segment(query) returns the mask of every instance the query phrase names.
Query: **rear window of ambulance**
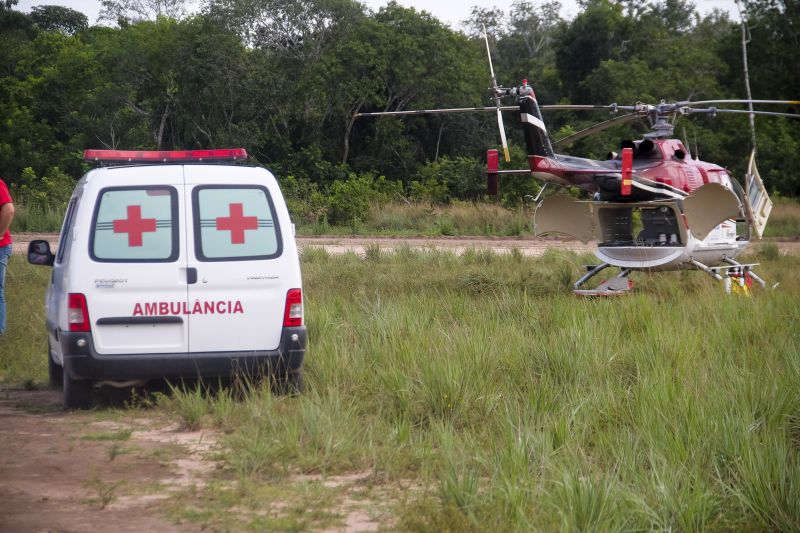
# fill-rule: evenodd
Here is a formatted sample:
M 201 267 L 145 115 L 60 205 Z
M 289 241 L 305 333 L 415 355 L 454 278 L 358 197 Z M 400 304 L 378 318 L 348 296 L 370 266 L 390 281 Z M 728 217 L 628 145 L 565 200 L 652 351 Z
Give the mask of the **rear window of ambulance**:
M 176 189 L 168 186 L 153 186 L 149 187 L 128 187 L 108 188 L 101 190 L 94 216 L 90 244 L 90 254 L 93 260 L 104 262 L 171 262 L 176 260 L 179 254 L 178 235 L 178 198 Z
M 273 203 L 267 188 L 260 186 L 198 186 L 192 192 L 195 232 L 195 252 L 199 261 L 259 260 L 279 257 L 282 251 L 282 241 Z

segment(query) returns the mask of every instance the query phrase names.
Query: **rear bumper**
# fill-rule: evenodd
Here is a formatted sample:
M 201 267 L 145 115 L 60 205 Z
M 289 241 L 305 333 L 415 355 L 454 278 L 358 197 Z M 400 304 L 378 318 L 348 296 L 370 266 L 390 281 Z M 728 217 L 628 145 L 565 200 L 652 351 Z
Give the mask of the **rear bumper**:
M 198 378 L 221 377 L 244 373 L 254 375 L 270 372 L 289 372 L 297 370 L 302 366 L 306 350 L 307 338 L 306 326 L 283 328 L 279 349 L 267 351 L 190 353 L 133 354 L 101 355 L 95 351 L 91 333 L 61 332 L 59 336 L 63 355 L 64 370 L 72 379 L 111 380 L 141 380 L 172 378 Z

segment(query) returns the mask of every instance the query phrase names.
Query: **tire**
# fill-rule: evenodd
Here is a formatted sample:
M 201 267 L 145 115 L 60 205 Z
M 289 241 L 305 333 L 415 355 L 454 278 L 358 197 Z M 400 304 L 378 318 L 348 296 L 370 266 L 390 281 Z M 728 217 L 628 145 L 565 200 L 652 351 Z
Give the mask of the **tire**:
M 302 394 L 305 388 L 304 381 L 304 377 L 302 369 L 299 369 L 295 371 L 275 374 L 273 381 L 273 390 L 276 395 L 290 395 L 292 396 Z
M 88 409 L 92 407 L 93 400 L 92 396 L 93 390 L 93 384 L 91 380 L 77 380 L 70 378 L 67 372 L 62 369 L 63 381 L 63 403 L 64 409 Z
M 48 350 L 47 354 L 48 360 L 48 367 L 49 385 L 51 388 L 60 389 L 63 387 L 63 367 L 57 364 L 53 359 L 50 344 L 48 340 Z

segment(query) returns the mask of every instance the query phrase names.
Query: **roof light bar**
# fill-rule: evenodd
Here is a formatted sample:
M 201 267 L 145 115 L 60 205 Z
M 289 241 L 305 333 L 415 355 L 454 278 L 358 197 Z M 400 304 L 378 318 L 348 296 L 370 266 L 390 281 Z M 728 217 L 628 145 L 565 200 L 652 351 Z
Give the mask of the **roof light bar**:
M 168 151 L 148 151 L 126 150 L 102 150 L 88 149 L 84 151 L 84 160 L 91 162 L 118 162 L 141 163 L 153 163 L 191 161 L 213 161 L 226 160 L 230 161 L 243 160 L 247 158 L 247 151 L 243 148 L 233 148 L 231 149 L 194 150 Z

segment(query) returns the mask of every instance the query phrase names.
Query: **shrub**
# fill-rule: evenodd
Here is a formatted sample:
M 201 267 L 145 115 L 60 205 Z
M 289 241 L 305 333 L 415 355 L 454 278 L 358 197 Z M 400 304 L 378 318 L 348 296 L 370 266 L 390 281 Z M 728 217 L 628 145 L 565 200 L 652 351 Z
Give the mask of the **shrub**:
M 296 178 L 293 174 L 278 178 L 290 213 L 294 222 L 299 224 L 318 225 L 327 217 L 327 202 L 325 196 L 319 190 L 318 185 L 304 178 Z
M 346 180 L 335 180 L 328 189 L 328 200 L 329 204 L 328 217 L 331 223 L 352 224 L 361 222 L 366 218 L 370 205 L 383 204 L 402 194 L 402 182 L 388 180 L 383 176 L 375 177 L 370 174 L 359 174 L 351 173 Z
M 13 195 L 16 203 L 31 208 L 43 211 L 51 209 L 63 209 L 67 203 L 75 186 L 75 180 L 57 167 L 53 167 L 48 170 L 46 175 L 39 179 L 31 167 L 26 167 L 22 172 L 20 178 L 14 187 Z
M 415 199 L 437 203 L 447 203 L 452 199 L 476 199 L 485 194 L 486 188 L 483 172 L 483 164 L 476 159 L 468 157 L 442 157 L 435 161 L 426 163 L 417 173 L 418 180 L 412 182 L 410 188 Z

